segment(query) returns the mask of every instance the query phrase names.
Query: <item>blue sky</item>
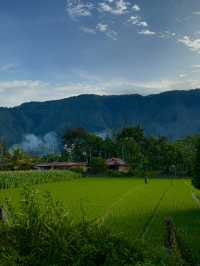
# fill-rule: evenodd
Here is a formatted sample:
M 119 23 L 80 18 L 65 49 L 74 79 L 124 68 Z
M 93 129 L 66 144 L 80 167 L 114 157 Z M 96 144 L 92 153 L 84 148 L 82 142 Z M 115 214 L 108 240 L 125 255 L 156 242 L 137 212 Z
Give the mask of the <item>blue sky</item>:
M 190 89 L 200 87 L 200 0 L 170 0 L 166 1 L 160 0 L 76 0 L 19 0 L 0 0 L 0 106 L 14 106 L 27 101 L 40 101 L 63 98 L 84 93 L 93 93 L 102 95 L 139 93 L 143 95 L 176 89 Z

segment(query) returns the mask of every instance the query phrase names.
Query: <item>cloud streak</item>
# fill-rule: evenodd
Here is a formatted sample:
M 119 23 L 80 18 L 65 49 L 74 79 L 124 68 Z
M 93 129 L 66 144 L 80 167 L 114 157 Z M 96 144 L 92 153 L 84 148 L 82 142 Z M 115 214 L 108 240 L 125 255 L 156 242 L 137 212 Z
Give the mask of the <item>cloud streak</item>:
M 115 30 L 110 29 L 108 24 L 100 23 L 98 23 L 96 27 L 96 30 L 102 33 L 105 33 L 107 37 L 111 38 L 113 40 L 117 40 L 117 32 L 113 31 Z
M 191 51 L 196 52 L 199 54 L 200 54 L 200 40 L 199 38 L 195 39 L 190 37 L 186 35 L 187 36 L 183 36 L 185 37 L 179 39 L 178 42 L 183 44 L 191 50 Z
M 84 25 L 84 24 L 79 27 L 84 33 L 89 34 L 97 34 L 98 32 L 103 33 L 108 37 L 113 40 L 117 40 L 118 35 L 117 30 L 113 29 L 113 24 L 115 24 L 117 17 L 126 16 L 123 19 L 133 25 L 143 28 L 148 28 L 149 26 L 147 22 L 143 20 L 141 16 L 137 15 L 133 15 L 133 13 L 140 12 L 141 9 L 139 5 L 136 4 L 132 5 L 130 1 L 122 0 L 102 0 L 96 3 L 95 2 L 79 0 L 67 0 L 67 11 L 69 16 L 75 21 L 79 18 L 84 17 L 91 17 L 93 14 L 93 10 L 96 15 L 97 21 L 95 27 L 94 25 L 89 27 Z M 151 30 L 144 31 L 144 35 L 150 35 Z M 112 15 L 111 21 L 107 18 Z M 107 22 L 101 22 L 102 18 Z M 111 22 L 112 20 L 112 26 Z
M 115 0 L 115 1 L 110 0 L 108 1 L 104 1 L 100 3 L 99 4 L 99 11 L 105 13 L 103 12 L 109 13 L 115 15 L 119 15 L 119 16 L 124 14 L 127 13 L 130 3 L 124 0 Z
M 132 8 L 134 11 L 138 12 L 142 9 L 136 4 L 134 4 Z
M 191 89 L 200 88 L 200 80 L 196 79 L 189 78 L 185 75 L 179 75 L 179 77 L 172 79 L 157 79 L 159 80 L 141 82 L 129 80 L 121 78 L 109 79 L 109 80 L 97 78 L 99 79 L 95 79 L 88 77 L 83 81 L 75 83 L 68 83 L 61 85 L 54 85 L 37 80 L 35 81 L 31 80 L 27 80 L 3 81 L 5 82 L 0 81 L 0 106 L 15 106 L 28 101 L 41 101 L 56 100 L 78 95 L 83 94 L 112 95 L 111 94 L 119 95 L 122 94 L 131 94 L 136 93 L 145 95 L 167 91 L 174 90 Z
M 0 68 L 0 72 L 6 72 L 15 70 L 17 67 L 17 65 L 13 63 L 8 63 L 10 64 L 1 65 Z
M 128 22 L 132 24 L 133 25 L 139 26 L 140 28 L 140 26 L 143 27 L 148 27 L 148 23 L 146 21 L 142 21 L 142 20 L 140 16 L 131 16 L 128 20 Z
M 92 10 L 94 7 L 92 3 L 91 2 L 85 3 L 83 1 L 79 0 L 78 1 L 74 0 L 68 0 L 67 2 L 66 9 L 69 15 L 72 19 L 74 19 L 78 17 L 84 17 L 91 16 L 92 14 Z
M 148 29 L 144 29 L 146 30 L 142 30 L 138 32 L 140 35 L 152 36 L 156 35 L 156 32 L 152 31 Z
M 97 32 L 105 34 L 105 36 L 106 36 L 113 40 L 117 40 L 118 35 L 117 32 L 111 29 L 110 28 L 108 24 L 101 22 L 99 22 L 96 26 L 95 28 L 91 28 L 83 26 L 82 25 L 81 29 L 84 33 L 91 34 L 93 35 L 99 33 Z
M 141 9 L 139 5 L 133 3 L 129 0 L 101 0 L 98 2 L 93 1 L 73 0 L 67 0 L 67 10 L 70 17 L 74 20 L 77 18 L 86 17 L 90 17 L 95 14 L 96 25 L 92 24 L 92 25 L 90 19 L 87 25 L 91 25 L 91 26 L 81 25 L 80 28 L 84 33 L 94 35 L 98 33 L 102 33 L 109 38 L 113 40 L 117 40 L 119 35 L 118 29 L 113 28 L 118 22 L 118 18 L 125 21 L 120 25 L 127 25 L 132 25 L 139 29 L 135 32 L 139 34 L 139 35 L 152 36 L 163 39 L 171 39 L 175 37 L 176 33 L 166 30 L 162 32 L 157 32 L 154 30 L 152 30 L 149 24 L 140 14 Z

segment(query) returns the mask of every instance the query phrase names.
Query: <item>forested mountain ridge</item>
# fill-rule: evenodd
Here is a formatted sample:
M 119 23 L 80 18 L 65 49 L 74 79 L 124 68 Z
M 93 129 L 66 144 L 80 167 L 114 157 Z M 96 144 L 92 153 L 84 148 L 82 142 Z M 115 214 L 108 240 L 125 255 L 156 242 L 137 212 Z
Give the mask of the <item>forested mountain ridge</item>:
M 0 108 L 0 135 L 10 144 L 19 143 L 25 134 L 34 134 L 40 136 L 52 131 L 61 133 L 67 128 L 82 127 L 93 132 L 101 132 L 110 129 L 115 129 L 130 126 L 139 125 L 144 128 L 147 134 L 168 136 L 170 138 L 178 138 L 193 134 L 200 133 L 200 89 L 186 91 L 172 91 L 154 95 L 144 96 L 134 94 L 130 95 L 109 96 L 83 95 L 54 101 L 42 102 L 35 102 L 25 103 L 17 107 L 11 108 Z

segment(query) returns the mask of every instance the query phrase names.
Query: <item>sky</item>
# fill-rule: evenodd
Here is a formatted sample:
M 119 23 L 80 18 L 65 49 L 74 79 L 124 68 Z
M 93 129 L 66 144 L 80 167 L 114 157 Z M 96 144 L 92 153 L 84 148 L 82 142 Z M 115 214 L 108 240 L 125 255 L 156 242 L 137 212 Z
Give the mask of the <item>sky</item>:
M 0 106 L 12 107 L 24 102 L 60 99 L 81 94 L 94 94 L 105 95 L 138 93 L 144 95 L 172 90 L 200 88 L 200 0 L 194 0 L 79 0 L 0 0 Z

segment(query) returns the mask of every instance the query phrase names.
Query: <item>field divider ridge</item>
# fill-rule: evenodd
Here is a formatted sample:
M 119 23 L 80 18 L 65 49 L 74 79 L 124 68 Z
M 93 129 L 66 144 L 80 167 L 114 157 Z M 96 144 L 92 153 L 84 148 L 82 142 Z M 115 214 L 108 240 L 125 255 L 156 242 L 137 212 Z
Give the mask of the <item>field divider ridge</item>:
M 155 207 L 152 212 L 151 216 L 147 220 L 144 226 L 144 229 L 140 236 L 140 238 L 143 238 L 144 239 L 150 228 L 155 218 L 156 217 L 161 204 L 167 193 L 168 193 L 172 186 L 172 183 L 162 194 L 157 203 Z
M 112 203 L 103 216 L 102 216 L 96 219 L 98 220 L 94 221 L 99 224 L 104 223 L 105 219 L 111 214 L 111 212 L 115 207 L 116 206 L 132 193 L 134 191 L 143 186 L 145 185 L 142 184 L 140 185 L 138 185 L 133 188 L 132 188 L 124 193 L 123 193 L 121 197 Z

